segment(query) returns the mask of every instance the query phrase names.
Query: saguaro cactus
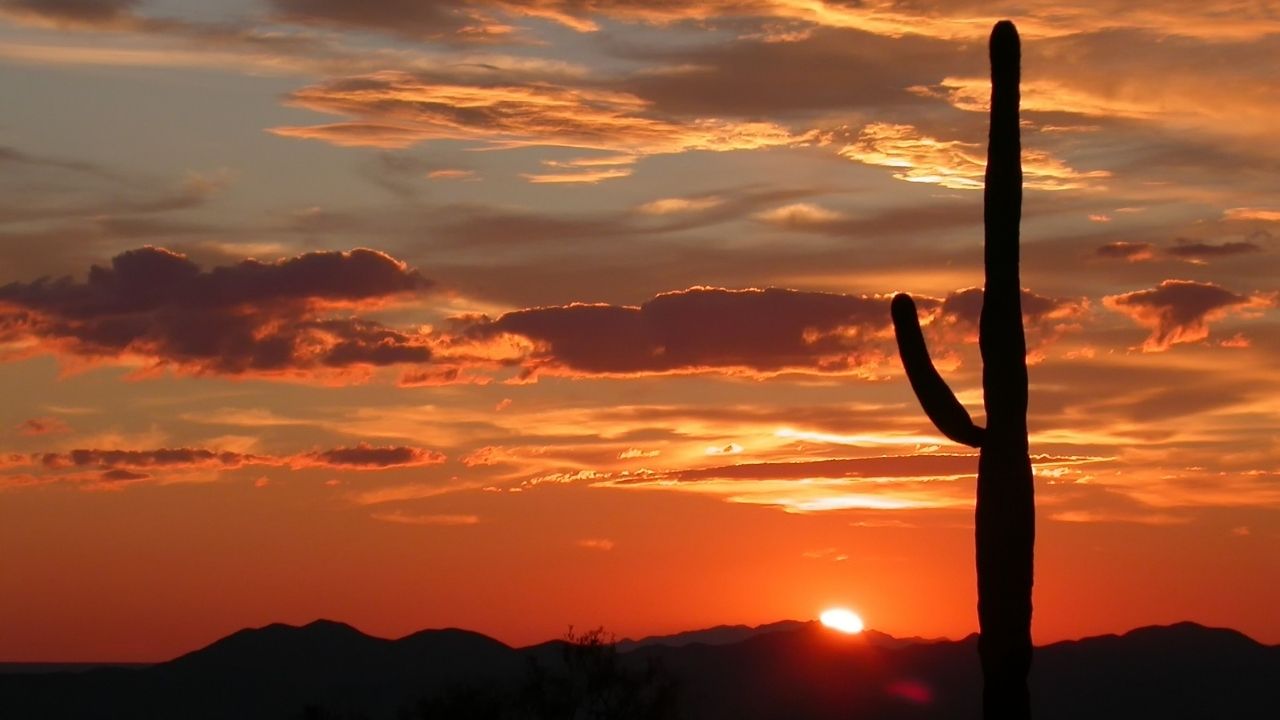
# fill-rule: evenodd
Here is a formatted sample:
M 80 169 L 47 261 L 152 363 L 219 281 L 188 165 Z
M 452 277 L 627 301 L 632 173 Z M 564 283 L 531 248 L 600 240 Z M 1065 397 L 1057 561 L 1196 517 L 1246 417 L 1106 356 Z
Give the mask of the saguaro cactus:
M 1019 720 L 1030 716 L 1027 680 L 1032 652 L 1030 631 L 1035 526 L 1033 484 L 1026 425 L 1028 384 L 1019 274 L 1019 230 L 1022 196 L 1019 126 L 1020 43 L 1014 24 L 1004 20 L 994 26 L 990 40 L 992 86 L 989 139 L 984 198 L 985 244 L 985 288 L 979 328 L 987 428 L 978 428 L 931 363 L 921 332 L 914 303 L 905 293 L 893 298 L 892 313 L 900 354 L 910 382 L 927 415 L 944 435 L 956 442 L 980 448 L 976 509 L 976 559 L 978 583 L 979 651 L 984 679 L 983 699 L 984 719 Z

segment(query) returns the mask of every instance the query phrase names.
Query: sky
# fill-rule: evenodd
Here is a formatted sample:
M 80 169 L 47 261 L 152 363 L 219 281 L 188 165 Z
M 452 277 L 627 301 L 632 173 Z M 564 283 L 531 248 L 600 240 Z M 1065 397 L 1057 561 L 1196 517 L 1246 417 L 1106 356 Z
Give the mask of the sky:
M 1023 35 L 1023 285 L 1030 368 L 1030 436 L 1039 505 L 1034 639 L 1047 642 L 1182 620 L 1237 628 L 1264 642 L 1280 643 L 1280 280 L 1280 145 L 1273 136 L 1280 103 L 1280 7 L 1241 0 L 1058 2 L 743 0 L 673 3 L 660 0 L 228 0 L 0 0 L 0 415 L 0 661 L 163 661 L 243 627 L 330 617 L 390 638 L 428 627 L 466 627 L 518 646 L 561 636 L 571 624 L 633 637 L 729 623 L 758 624 L 848 606 L 889 634 L 960 637 L 976 630 L 972 535 L 976 456 L 941 437 L 916 404 L 896 356 L 888 306 L 894 292 L 913 294 L 938 367 L 979 422 L 983 409 L 975 325 L 982 301 L 981 195 L 987 108 L 986 37 L 994 20 L 1013 18 Z

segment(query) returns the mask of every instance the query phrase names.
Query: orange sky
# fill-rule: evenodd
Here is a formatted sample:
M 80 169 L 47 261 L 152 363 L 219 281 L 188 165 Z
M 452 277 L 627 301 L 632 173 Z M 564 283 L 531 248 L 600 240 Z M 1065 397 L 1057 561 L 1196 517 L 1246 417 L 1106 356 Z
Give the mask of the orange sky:
M 382 636 L 459 625 L 520 645 L 601 624 L 620 637 L 799 617 L 844 604 L 890 634 L 958 637 L 976 630 L 971 519 L 976 458 L 938 436 L 916 404 L 895 357 L 887 301 L 896 290 L 915 294 L 935 360 L 971 412 L 982 408 L 977 352 L 987 29 L 1009 15 L 1024 35 L 1024 306 L 1031 360 L 1030 426 L 1040 512 L 1034 636 L 1042 642 L 1188 619 L 1279 642 L 1280 402 L 1275 118 L 1280 24 L 1260 10 L 1221 2 L 1049 3 L 723 1 L 685 6 L 643 0 L 419 3 L 298 0 L 60 2 L 1 0 L 0 80 L 13 100 L 0 139 L 0 525 L 0 661 L 162 660 L 246 626 L 330 617 Z

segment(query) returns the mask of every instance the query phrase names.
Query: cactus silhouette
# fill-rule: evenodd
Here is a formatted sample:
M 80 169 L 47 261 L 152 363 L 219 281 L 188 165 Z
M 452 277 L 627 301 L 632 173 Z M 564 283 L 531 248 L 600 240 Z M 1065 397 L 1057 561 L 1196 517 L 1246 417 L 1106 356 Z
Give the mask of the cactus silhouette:
M 1030 630 L 1035 525 L 1033 484 L 1027 437 L 1028 384 L 1019 274 L 1019 230 L 1022 196 L 1019 126 L 1020 45 L 1016 28 L 1009 20 L 995 24 L 990 40 L 992 86 L 989 139 L 984 198 L 985 246 L 985 288 L 979 327 L 986 428 L 978 427 L 935 369 L 926 348 L 913 301 L 905 294 L 896 295 L 891 308 L 900 354 L 911 385 L 928 417 L 948 439 L 980 449 L 975 524 L 980 656 L 984 679 L 983 716 L 987 719 L 1017 720 L 1030 717 L 1027 680 L 1032 654 Z

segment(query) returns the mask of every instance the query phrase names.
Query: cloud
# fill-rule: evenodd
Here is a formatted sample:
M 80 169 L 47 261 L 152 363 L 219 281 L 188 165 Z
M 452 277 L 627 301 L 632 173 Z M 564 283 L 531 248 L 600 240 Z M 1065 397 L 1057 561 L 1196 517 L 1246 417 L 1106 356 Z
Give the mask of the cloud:
M 132 17 L 132 10 L 139 4 L 138 0 L 3 0 L 0 4 L 0 13 L 22 20 L 59 27 L 93 27 L 122 25 Z
M 974 476 L 977 468 L 977 454 L 914 454 L 816 460 L 759 462 L 671 471 L 649 477 L 617 480 L 616 484 L 686 483 L 710 481 L 722 481 L 844 479 L 924 478 L 943 479 Z M 1099 458 L 1064 456 L 1036 455 L 1033 460 L 1036 467 L 1059 467 L 1094 462 Z
M 416 467 L 444 462 L 447 458 L 441 453 L 408 446 L 393 446 L 379 447 L 361 443 L 353 447 L 336 448 L 308 454 L 300 457 L 303 466 L 313 465 L 338 468 L 377 469 L 403 467 Z
M 1224 211 L 1224 219 L 1228 220 L 1245 221 L 1251 220 L 1269 222 L 1280 222 L 1280 210 L 1257 208 L 1239 207 L 1237 208 L 1231 208 Z
M 615 546 L 614 541 L 606 538 L 585 538 L 577 541 L 576 544 L 580 547 L 586 549 L 602 551 L 611 551 Z
M 754 217 L 767 223 L 786 228 L 806 228 L 816 226 L 823 226 L 845 219 L 844 214 L 810 203 L 793 203 L 757 213 Z
M 323 82 L 296 91 L 289 96 L 289 104 L 322 113 L 346 116 L 353 120 L 316 126 L 282 126 L 269 129 L 272 133 L 286 137 L 320 140 L 338 145 L 401 148 L 432 140 L 473 140 L 497 149 L 540 146 L 591 149 L 627 156 L 677 153 L 694 150 L 723 151 L 788 146 L 809 142 L 815 134 L 796 134 L 772 122 L 711 119 L 680 120 L 653 115 L 648 101 L 629 93 L 601 89 L 579 88 L 545 83 L 470 85 L 440 82 L 424 75 L 390 70 Z
M 578 303 L 521 309 L 493 318 L 481 315 L 454 318 L 450 329 L 433 346 L 437 362 L 462 367 L 519 367 L 519 374 L 509 381 L 529 381 L 542 374 L 576 377 L 633 377 L 653 375 L 710 373 L 759 378 L 791 373 L 876 378 L 897 365 L 886 296 L 810 292 L 776 288 L 733 290 L 708 286 L 660 294 L 639 306 Z M 1088 313 L 1087 300 L 1049 298 L 1024 290 L 1022 309 L 1032 346 L 1042 345 L 1077 327 Z M 968 288 L 939 299 L 919 296 L 917 303 L 936 328 L 954 331 L 961 342 L 975 341 L 982 300 L 981 288 Z M 472 381 L 459 370 L 440 373 L 427 367 L 404 384 L 446 384 Z
M 1207 338 L 1210 324 L 1234 313 L 1242 313 L 1274 306 L 1275 296 L 1237 294 L 1212 283 L 1181 280 L 1164 280 L 1155 288 L 1103 297 L 1104 305 L 1117 312 L 1127 315 L 1140 325 L 1151 329 L 1151 334 L 1141 345 L 1143 352 L 1157 352 L 1167 350 L 1174 344 L 1194 342 Z
M 583 471 L 567 480 L 585 480 L 598 487 L 686 492 L 717 496 L 729 502 L 771 506 L 793 513 L 863 510 L 905 510 L 971 508 L 978 459 L 975 454 L 920 454 L 822 459 L 818 460 L 786 460 L 659 471 L 625 471 L 601 474 Z M 1036 455 L 1031 458 L 1038 474 L 1111 459 L 1091 456 Z
M 843 0 L 713 0 L 685 3 L 654 0 L 442 0 L 422 4 L 411 0 L 371 0 L 357 4 L 336 0 L 270 0 L 283 19 L 375 30 L 413 39 L 447 40 L 450 32 L 468 37 L 513 34 L 506 24 L 528 18 L 552 22 L 579 32 L 597 32 L 602 20 L 659 25 L 691 23 L 703 26 L 740 27 L 749 20 L 743 35 L 781 42 L 807 38 L 811 27 L 855 29 L 894 38 L 913 35 L 965 41 L 983 40 L 995 20 L 1015 16 L 1027 37 L 1055 36 L 1117 28 L 1144 28 L 1162 35 L 1177 35 L 1220 40 L 1259 38 L 1278 31 L 1276 19 L 1263 8 L 1248 4 L 1223 12 L 1212 4 L 1185 2 L 1138 3 L 1098 2 L 1064 11 L 1059 4 L 1043 0 L 1016 3 L 930 2 L 903 3 L 886 0 L 847 2 Z
M 151 477 L 150 474 L 118 468 L 104 471 L 99 475 L 99 479 L 105 482 L 127 482 L 147 479 Z
M 471 514 L 415 514 L 397 510 L 393 511 L 373 513 L 369 516 L 376 520 L 398 524 L 419 525 L 464 526 L 478 524 L 480 520 L 479 516 Z
M 197 447 L 184 447 L 149 449 L 116 449 L 82 448 L 58 452 L 10 455 L 4 465 L 8 467 L 39 466 L 45 474 L 40 481 L 127 481 L 149 479 L 178 479 L 203 472 L 233 470 L 248 467 L 269 467 L 293 470 L 326 469 L 333 471 L 363 472 L 432 465 L 444 462 L 446 456 L 436 451 L 410 446 L 373 446 L 362 443 L 353 447 L 340 447 L 291 455 L 262 454 Z
M 633 154 L 603 157 L 581 158 L 566 161 L 546 160 L 541 162 L 553 171 L 542 173 L 527 173 L 520 175 L 530 182 L 537 184 L 567 183 L 594 184 L 604 180 L 623 178 L 630 176 L 634 170 L 630 166 L 638 160 Z
M 842 157 L 865 164 L 895 168 L 894 178 L 910 182 L 936 184 L 947 188 L 976 190 L 983 189 L 986 163 L 981 144 L 955 140 L 942 140 L 923 134 L 912 125 L 877 122 L 866 125 L 855 140 L 837 151 Z M 1093 187 L 1092 181 L 1110 177 L 1110 172 L 1099 170 L 1083 172 L 1075 170 L 1047 152 L 1024 148 L 1022 155 L 1024 187 L 1028 189 L 1049 190 L 1067 190 Z
M 1039 295 L 1027 289 L 1022 289 L 1021 300 L 1024 325 L 1032 346 L 1053 340 L 1069 329 L 1076 328 L 1088 312 L 1088 301 L 1082 298 L 1070 299 L 1052 298 Z M 951 292 L 942 301 L 939 312 L 942 324 L 960 330 L 966 340 L 976 340 L 983 304 L 984 292 L 982 288 L 972 287 Z
M 805 292 L 772 288 L 743 290 L 698 287 L 659 295 L 639 307 L 581 303 L 513 311 L 495 319 L 477 318 L 459 333 L 461 338 L 490 342 L 514 335 L 533 345 L 520 360 L 526 373 L 546 372 L 574 375 L 631 375 L 704 372 L 712 370 L 758 376 L 792 372 L 867 375 L 884 362 L 889 329 L 888 297 Z
M 25 420 L 17 426 L 17 430 L 20 435 L 32 437 L 44 435 L 65 433 L 70 431 L 70 427 L 61 419 L 54 417 L 38 417 Z
M 481 375 L 472 373 L 459 366 L 439 365 L 434 367 L 427 367 L 411 370 L 402 374 L 398 382 L 401 387 L 433 387 L 464 384 L 479 385 L 488 385 L 493 379 L 487 375 Z
M 1182 259 L 1201 260 L 1261 252 L 1262 248 L 1253 242 L 1245 241 L 1228 242 L 1217 244 L 1179 239 L 1176 245 L 1167 248 L 1166 252 L 1171 256 Z
M 649 215 L 668 215 L 703 211 L 708 210 L 722 204 L 725 199 L 712 195 L 710 196 L 662 198 L 644 203 L 636 208 L 638 212 Z
M 494 13 L 496 2 L 467 2 L 463 0 L 433 0 L 426 2 L 411 0 L 379 0 L 355 3 L 344 0 L 269 0 L 277 20 L 291 23 L 324 25 L 342 28 L 375 30 L 410 39 L 457 43 L 515 41 L 519 36 L 517 29 L 499 19 Z
M 431 171 L 427 173 L 427 178 L 434 180 L 478 180 L 475 170 L 464 169 L 446 168 Z
M 1069 113 L 1092 117 L 1113 117 L 1135 119 L 1150 119 L 1157 115 L 1158 107 L 1121 98 L 1091 93 L 1055 80 L 1024 79 L 1020 85 L 1020 110 L 1024 113 Z M 935 86 L 918 86 L 910 88 L 912 92 L 929 97 L 939 97 L 961 110 L 986 113 L 990 110 L 991 80 L 987 77 L 947 77 Z
M 1217 244 L 1179 238 L 1175 244 L 1159 250 L 1152 243 L 1117 241 L 1104 244 L 1094 251 L 1097 256 L 1109 259 L 1122 259 L 1131 262 L 1146 262 L 1154 259 L 1159 251 L 1172 258 L 1203 264 L 1206 260 L 1262 252 L 1262 247 L 1251 241 L 1236 241 Z
M 918 38 L 891 39 L 864 32 L 844 30 L 818 30 L 799 42 L 776 43 L 751 41 L 636 45 L 618 43 L 615 52 L 646 67 L 618 80 L 617 86 L 654 103 L 661 111 L 694 117 L 716 116 L 785 117 L 828 115 L 840 118 L 857 109 L 881 117 L 895 117 L 908 108 L 923 108 L 934 103 L 906 88 L 935 82 L 943 73 L 961 68 L 978 73 L 985 65 L 980 55 L 959 53 L 948 43 Z
M 164 448 L 153 450 L 77 449 L 62 453 L 44 453 L 39 456 L 41 464 L 49 469 L 95 467 L 105 470 L 118 468 L 127 469 L 185 469 L 204 468 L 231 469 L 252 464 L 280 464 L 276 458 L 229 451 L 219 451 L 202 448 Z
M 374 321 L 332 316 L 335 311 L 374 307 L 427 289 L 431 283 L 401 262 L 381 252 L 361 248 L 348 252 L 313 252 L 272 262 L 249 260 L 205 271 L 183 255 L 159 248 L 147 247 L 116 255 L 109 266 L 92 266 L 85 281 L 44 279 L 0 287 L 0 337 L 38 349 L 109 361 L 130 355 L 158 367 L 167 366 L 193 373 L 276 375 L 313 374 L 347 368 L 427 361 L 431 356 L 424 336 L 392 330 Z
M 1151 243 L 1139 242 L 1116 241 L 1105 244 L 1096 248 L 1095 254 L 1100 257 L 1110 259 L 1121 259 L 1131 262 L 1141 262 L 1151 260 L 1154 256 L 1154 247 Z

